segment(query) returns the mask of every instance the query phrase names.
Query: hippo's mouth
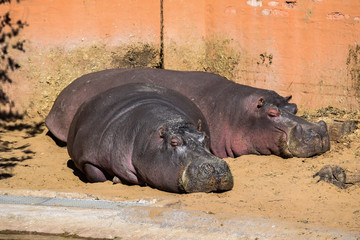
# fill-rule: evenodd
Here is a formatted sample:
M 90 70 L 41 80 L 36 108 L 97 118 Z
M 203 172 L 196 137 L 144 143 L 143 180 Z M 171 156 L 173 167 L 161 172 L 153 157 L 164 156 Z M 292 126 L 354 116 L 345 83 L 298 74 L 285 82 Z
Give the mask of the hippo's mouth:
M 221 192 L 231 190 L 233 186 L 233 178 L 230 170 L 226 162 L 223 159 L 219 159 L 215 161 L 201 161 L 197 163 L 192 162 L 186 166 L 180 178 L 180 187 L 183 191 L 188 193 L 199 192 Z
M 308 126 L 302 126 L 299 124 L 293 127 L 286 136 L 287 136 L 287 148 L 289 153 L 294 157 L 309 157 L 326 152 L 330 149 L 330 141 L 326 125 L 322 120 L 319 123 Z
M 279 147 L 280 152 L 279 156 L 287 158 L 290 158 L 294 156 L 289 147 L 289 140 L 288 133 L 282 129 L 278 127 L 274 127 L 280 132 L 281 132 L 278 145 Z

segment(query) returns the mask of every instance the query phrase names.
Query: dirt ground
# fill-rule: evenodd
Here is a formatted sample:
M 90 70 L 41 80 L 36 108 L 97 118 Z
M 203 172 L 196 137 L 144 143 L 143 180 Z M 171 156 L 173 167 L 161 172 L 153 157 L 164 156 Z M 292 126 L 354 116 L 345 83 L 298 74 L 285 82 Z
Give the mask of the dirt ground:
M 318 182 L 312 176 L 326 164 L 336 164 L 346 169 L 348 174 L 360 174 L 360 129 L 356 129 L 353 133 L 332 142 L 331 150 L 322 155 L 309 158 L 295 158 L 285 159 L 275 156 L 265 156 L 247 155 L 233 159 L 229 158 L 225 159 L 229 164 L 234 177 L 234 187 L 231 191 L 219 193 L 174 194 L 147 187 L 122 185 L 109 182 L 99 183 L 85 183 L 78 175 L 67 153 L 66 147 L 58 146 L 48 134 L 42 118 L 35 120 L 25 120 L 14 122 L 0 122 L 0 194 L 30 195 L 28 189 L 33 194 L 46 195 L 46 191 L 54 191 L 78 194 L 82 197 L 95 198 L 110 200 L 142 200 L 153 201 L 156 205 L 179 209 L 199 210 L 215 216 L 221 213 L 221 217 L 239 215 L 251 216 L 282 220 L 307 226 L 339 227 L 360 233 L 360 186 L 355 184 L 345 189 L 340 189 L 328 183 Z M 326 117 L 335 118 L 359 119 L 359 114 L 355 115 L 338 112 Z M 324 115 L 320 110 L 313 117 L 317 114 Z M 310 117 L 308 113 L 302 116 Z

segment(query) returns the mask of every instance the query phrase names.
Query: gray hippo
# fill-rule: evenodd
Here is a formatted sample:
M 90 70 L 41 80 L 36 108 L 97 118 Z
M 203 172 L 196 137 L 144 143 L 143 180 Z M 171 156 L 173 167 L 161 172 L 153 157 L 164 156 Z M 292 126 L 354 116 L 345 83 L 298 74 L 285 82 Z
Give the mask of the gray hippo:
M 85 100 L 110 88 L 124 84 L 137 82 L 154 83 L 178 91 L 193 101 L 203 113 L 209 125 L 211 140 L 210 149 L 217 157 L 235 157 L 247 154 L 257 154 L 266 155 L 273 154 L 284 157 L 308 157 L 325 152 L 331 148 L 326 123 L 321 121 L 316 124 L 311 123 L 295 115 L 297 111 L 297 105 L 289 102 L 292 96 L 282 97 L 273 91 L 256 88 L 235 83 L 215 74 L 203 72 L 190 72 L 159 69 L 111 69 L 85 75 L 75 80 L 60 93 L 46 119 L 46 124 L 51 133 L 59 139 L 66 142 L 69 127 L 73 117 L 79 107 Z
M 68 153 L 75 164 L 86 176 L 90 182 L 102 182 L 108 180 L 130 184 L 148 185 L 162 190 L 179 193 L 223 191 L 233 189 L 233 179 L 230 169 L 225 161 L 211 154 L 209 149 L 208 126 L 201 112 L 192 101 L 172 90 L 150 84 L 137 84 L 128 84 L 110 89 L 86 100 L 78 110 L 71 123 L 67 140 Z

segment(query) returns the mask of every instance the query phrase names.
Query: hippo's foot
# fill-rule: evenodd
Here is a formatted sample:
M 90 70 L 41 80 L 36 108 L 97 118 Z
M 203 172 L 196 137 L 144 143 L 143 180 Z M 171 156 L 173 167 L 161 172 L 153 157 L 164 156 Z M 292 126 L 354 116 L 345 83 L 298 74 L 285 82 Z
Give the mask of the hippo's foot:
M 113 183 L 115 184 L 122 183 L 120 179 L 116 176 L 114 176 L 112 180 Z
M 87 163 L 85 164 L 84 165 L 84 172 L 86 176 L 89 181 L 90 182 L 94 183 L 95 182 L 105 182 L 107 179 L 103 171 L 97 167 L 91 164 Z
M 340 167 L 335 165 L 326 165 L 319 171 L 315 174 L 314 173 L 313 178 L 317 177 L 318 176 L 320 177 L 317 182 L 323 181 L 334 184 L 336 186 L 342 189 L 345 189 L 346 187 L 346 174 L 344 170 Z

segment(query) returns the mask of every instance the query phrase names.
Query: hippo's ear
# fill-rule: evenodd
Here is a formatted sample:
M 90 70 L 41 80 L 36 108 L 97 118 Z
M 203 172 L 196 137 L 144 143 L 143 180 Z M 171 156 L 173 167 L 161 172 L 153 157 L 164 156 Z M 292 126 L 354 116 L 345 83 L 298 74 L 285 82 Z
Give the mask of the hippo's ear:
M 262 97 L 261 97 L 258 99 L 257 108 L 261 108 L 265 103 L 265 99 Z
M 290 95 L 284 98 L 286 102 L 288 102 L 292 99 L 292 95 Z
M 160 129 L 159 127 L 158 134 L 159 132 L 159 137 L 162 138 L 166 137 L 165 136 L 165 131 L 163 127 L 161 127 Z
M 202 130 L 202 123 L 201 119 L 198 119 L 197 129 L 200 133 Z

